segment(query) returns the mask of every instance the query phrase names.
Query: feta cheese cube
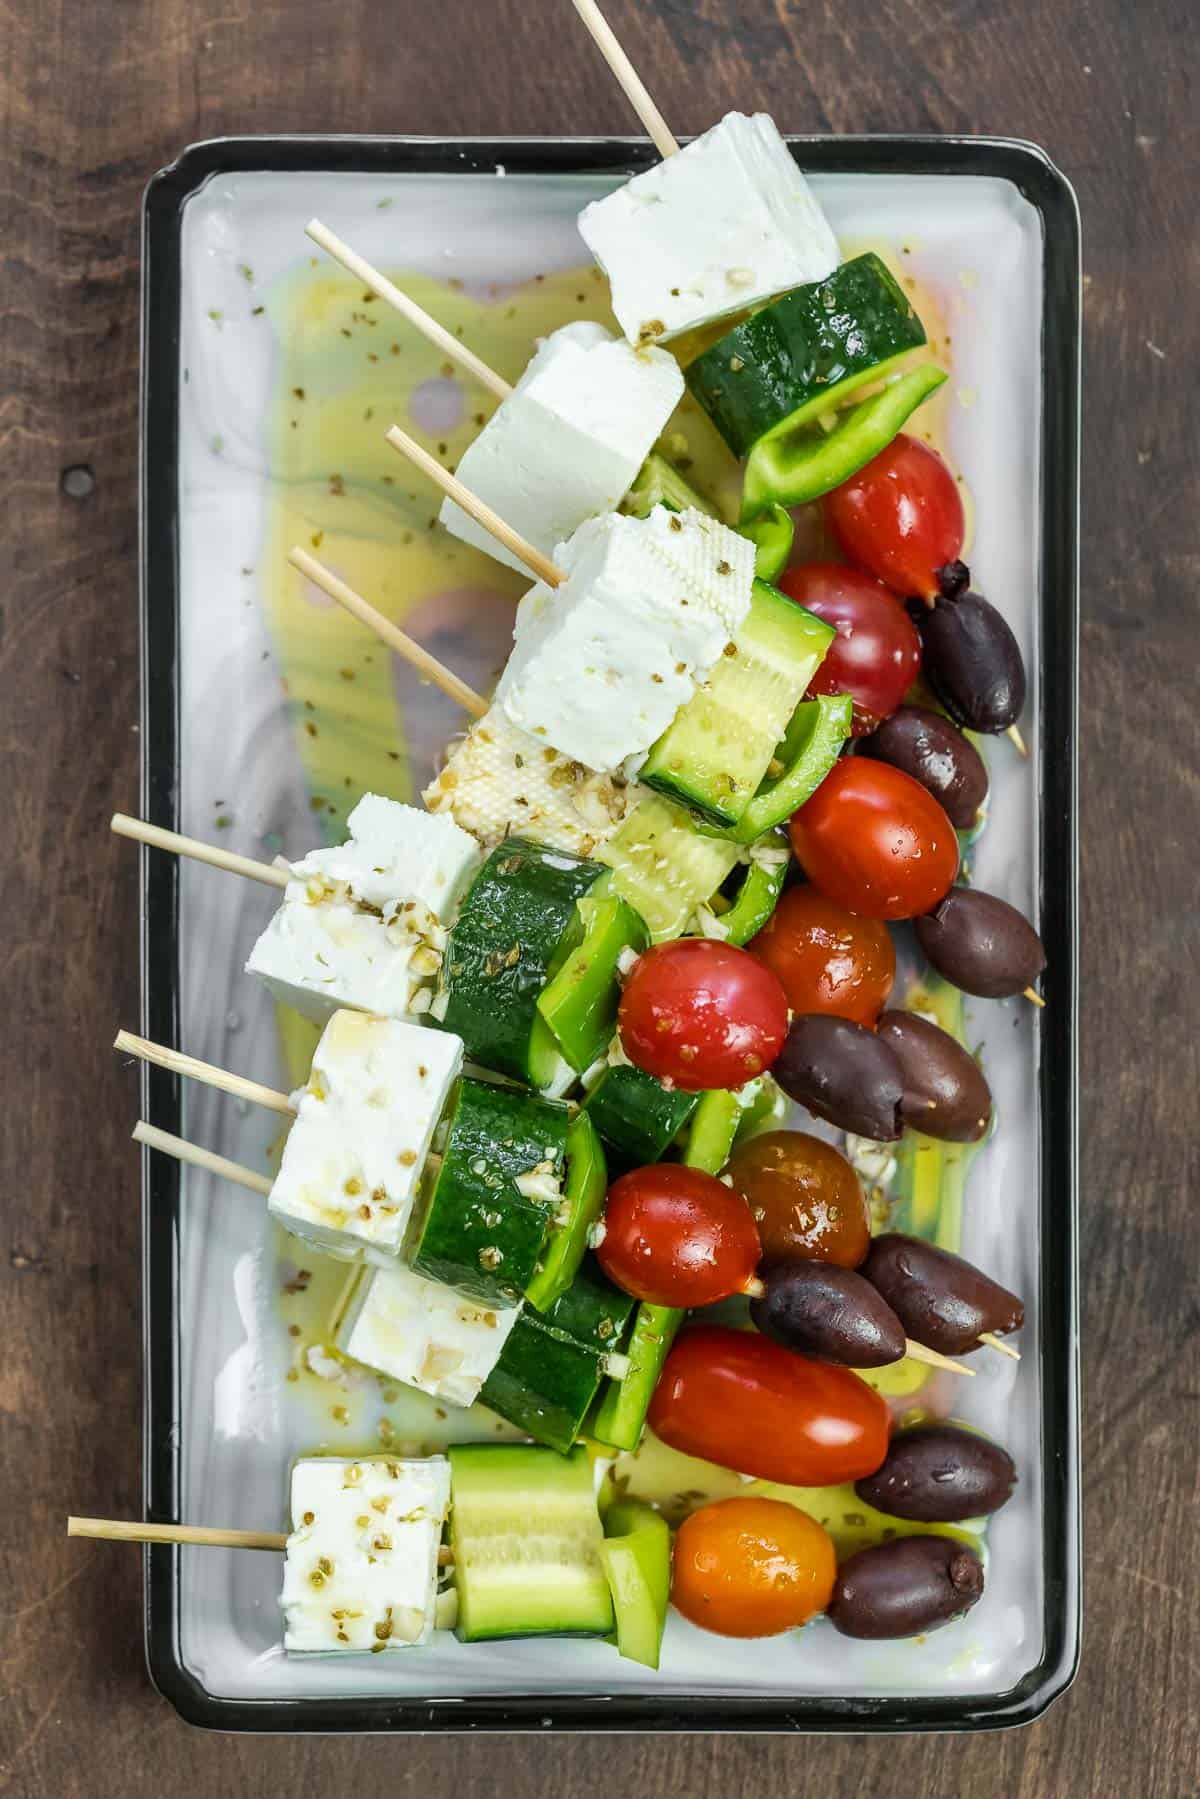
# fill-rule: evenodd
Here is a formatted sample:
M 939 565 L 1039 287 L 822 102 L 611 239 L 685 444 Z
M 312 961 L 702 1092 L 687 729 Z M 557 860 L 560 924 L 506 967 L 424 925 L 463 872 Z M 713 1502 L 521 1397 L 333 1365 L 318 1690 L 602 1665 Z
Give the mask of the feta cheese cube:
M 289 1654 L 328 1655 L 377 1652 L 426 1644 L 432 1635 L 436 1610 L 439 1548 L 450 1499 L 450 1464 L 442 1455 L 422 1460 L 301 1458 L 293 1466 L 291 1482 L 292 1531 L 287 1540 L 281 1603 L 284 1619 L 284 1648 Z
M 598 772 L 612 771 L 649 748 L 690 698 L 735 634 L 749 608 L 754 575 L 755 548 L 747 539 L 696 509 L 677 514 L 656 506 L 645 520 L 611 514 L 585 523 L 555 554 L 568 578 L 555 590 L 539 582 L 525 595 L 518 610 L 514 647 L 495 694 L 512 725 Z
M 393 1257 L 399 1253 L 423 1173 L 432 1138 L 462 1067 L 463 1043 L 454 1033 L 343 1009 L 334 1014 L 321 1037 L 268 1201 L 269 1213 L 288 1230 L 340 1259 L 358 1259 L 367 1248 Z
M 580 234 L 611 281 L 613 309 L 631 345 L 665 340 L 798 286 L 825 279 L 841 260 L 830 225 L 770 117 L 732 113 L 681 150 L 584 209 L 579 221 Z
M 450 920 L 462 890 L 480 863 L 479 845 L 449 817 L 439 817 L 376 795 L 365 795 L 349 817 L 350 840 L 336 847 L 313 851 L 294 865 L 283 903 L 253 948 L 246 970 L 260 976 L 276 998 L 322 1024 L 341 1006 L 396 1017 L 427 1010 L 444 945 L 443 925 Z
M 487 423 L 459 462 L 457 476 L 525 539 L 548 555 L 589 517 L 617 508 L 682 395 L 685 382 L 678 365 L 669 353 L 651 348 L 636 351 L 598 324 L 580 320 L 560 328 L 542 342 L 513 391 Z M 442 523 L 457 537 L 525 574 L 525 566 L 455 503 L 446 498 L 439 514 Z
M 336 1346 L 346 1356 L 437 1399 L 463 1408 L 472 1405 L 495 1365 L 520 1312 L 520 1305 L 502 1309 L 463 1297 L 441 1283 L 426 1279 L 399 1263 L 393 1267 L 365 1266 L 344 1296 L 333 1324 Z
M 445 811 L 489 849 L 513 833 L 552 848 L 587 857 L 613 834 L 636 798 L 636 790 L 605 774 L 597 774 L 514 727 L 500 706 L 493 706 L 452 749 L 445 767 L 422 796 L 430 811 Z

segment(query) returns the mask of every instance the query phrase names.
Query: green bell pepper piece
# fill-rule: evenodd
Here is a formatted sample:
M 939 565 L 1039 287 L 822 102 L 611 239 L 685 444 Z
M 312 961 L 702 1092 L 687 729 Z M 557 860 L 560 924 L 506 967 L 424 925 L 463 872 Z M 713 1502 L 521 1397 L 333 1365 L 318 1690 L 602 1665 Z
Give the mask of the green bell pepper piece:
M 628 946 L 640 954 L 648 946 L 649 934 L 635 910 L 612 892 L 586 895 L 576 902 L 584 933 L 543 989 L 537 1000 L 537 1011 L 551 1031 L 563 1055 L 576 1072 L 582 1072 L 605 1053 L 614 1031 L 620 994 L 617 973 L 618 960 Z
M 602 1213 L 607 1192 L 607 1166 L 601 1141 L 587 1112 L 579 1110 L 568 1127 L 565 1147 L 566 1169 L 562 1205 L 566 1222 L 552 1225 L 534 1274 L 526 1288 L 526 1297 L 536 1310 L 543 1313 L 570 1287 L 587 1248 L 589 1229 Z
M 716 1176 L 723 1169 L 728 1159 L 745 1109 L 733 1092 L 722 1090 L 705 1092 L 690 1124 L 682 1159 L 685 1165 Z
M 618 1500 L 609 1507 L 603 1519 L 604 1539 L 598 1549 L 612 1596 L 616 1626 L 614 1639 L 620 1655 L 657 1670 L 668 1607 L 670 1580 L 671 1538 L 667 1523 L 651 1506 L 636 1500 Z
M 809 799 L 833 766 L 850 731 L 853 705 L 849 695 L 836 695 L 800 702 L 776 757 L 785 764 L 782 774 L 762 784 L 737 825 L 723 834 L 744 844 L 753 843 L 769 829 L 781 824 Z
M 654 507 L 660 504 L 673 511 L 693 509 L 716 517 L 715 509 L 710 501 L 698 492 L 668 460 L 656 452 L 651 452 L 621 504 L 620 511 L 637 518 L 646 518 Z
M 799 413 L 756 443 L 747 459 L 742 509 L 742 524 L 755 519 L 773 505 L 789 507 L 810 501 L 840 485 L 888 446 L 921 402 L 947 379 L 946 372 L 932 364 L 922 364 L 842 414 L 835 414 L 833 428 L 826 434 L 819 422 L 802 427 Z
M 730 908 L 718 917 L 724 929 L 726 942 L 739 947 L 749 942 L 768 921 L 776 908 L 787 872 L 787 862 L 785 858 L 777 864 L 768 866 L 752 863 L 746 873 L 736 898 Z
M 782 505 L 773 504 L 765 511 L 740 528 L 740 534 L 750 539 L 756 546 L 755 574 L 757 578 L 773 584 L 787 566 L 792 550 L 795 528 L 793 517 Z

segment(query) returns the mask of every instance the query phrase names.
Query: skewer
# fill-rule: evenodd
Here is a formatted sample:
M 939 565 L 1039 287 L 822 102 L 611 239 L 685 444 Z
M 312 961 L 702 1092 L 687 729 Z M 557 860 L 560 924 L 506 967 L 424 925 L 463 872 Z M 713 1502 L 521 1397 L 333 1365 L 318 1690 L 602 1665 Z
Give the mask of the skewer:
M 1023 991 L 1023 996 L 1037 1007 L 1043 1010 L 1046 1006 L 1047 1002 L 1036 990 L 1031 987 L 1026 987 Z
M 318 219 L 314 218 L 304 227 L 308 236 L 374 293 L 389 304 L 419 330 L 429 341 L 487 388 L 501 401 L 512 393 L 512 386 L 470 350 L 456 337 L 335 234 Z
M 1017 725 L 1013 723 L 1007 730 L 1005 734 L 1012 742 L 1020 755 L 1027 759 L 1029 755 L 1029 750 Z
M 980 1334 L 979 1341 L 984 1344 L 1015 1361 L 1021 1361 L 1020 1352 L 1006 1342 L 995 1333 L 987 1332 Z
M 215 1527 L 182 1525 L 68 1516 L 67 1537 L 154 1544 L 184 1544 L 284 1552 L 288 1539 L 286 1533 Z M 443 1568 L 453 1565 L 453 1553 L 447 1545 L 438 1548 L 438 1565 Z
M 111 829 L 115 833 L 150 846 L 163 849 L 281 889 L 287 887 L 290 877 L 287 871 L 271 864 L 266 864 L 117 812 L 111 819 Z
M 250 1102 L 289 1116 L 295 1116 L 295 1107 L 288 1095 L 137 1035 L 122 1030 L 118 1032 L 113 1047 L 179 1075 L 195 1079 Z
M 906 1355 L 911 1359 L 929 1366 L 971 1376 L 975 1375 L 977 1371 L 964 1363 L 951 1358 L 916 1342 L 911 1339 L 906 1339 Z
M 612 30 L 601 13 L 595 0 L 573 0 L 577 11 L 645 129 L 662 156 L 666 158 L 678 152 L 679 145 Z
M 268 1177 L 140 1120 L 131 1134 L 136 1142 L 160 1151 L 181 1162 L 200 1168 L 248 1189 L 264 1197 L 270 1196 L 272 1181 Z
M 422 646 L 305 550 L 296 545 L 289 553 L 288 561 L 330 597 L 363 623 L 425 678 L 431 681 L 450 698 L 478 719 L 488 711 L 488 702 Z
M 522 537 L 420 445 L 397 426 L 392 426 L 386 434 L 388 442 L 410 460 L 483 528 L 522 562 L 539 579 L 554 589 L 566 580 L 566 574 L 538 549 Z

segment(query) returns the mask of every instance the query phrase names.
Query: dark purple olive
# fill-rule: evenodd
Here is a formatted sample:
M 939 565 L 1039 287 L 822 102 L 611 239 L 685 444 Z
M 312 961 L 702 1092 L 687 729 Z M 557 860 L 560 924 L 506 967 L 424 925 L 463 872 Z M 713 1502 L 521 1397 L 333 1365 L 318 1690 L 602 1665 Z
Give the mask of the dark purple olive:
M 941 1535 L 915 1535 L 896 1539 L 858 1552 L 840 1566 L 827 1614 L 841 1634 L 864 1639 L 908 1638 L 944 1624 L 968 1611 L 982 1596 L 984 1585 L 983 1565 L 975 1551 L 960 1541 Z
M 771 1072 L 784 1091 L 814 1114 L 838 1128 L 879 1141 L 895 1141 L 901 1134 L 900 1105 L 905 1091 L 900 1064 L 892 1048 L 872 1031 L 847 1019 L 819 1014 L 794 1016 L 782 1050 Z
M 978 1349 L 982 1333 L 1006 1334 L 1020 1328 L 1025 1319 L 1022 1300 L 964 1259 L 923 1240 L 900 1233 L 884 1233 L 873 1238 L 860 1272 L 883 1295 L 912 1340 L 953 1357 Z
M 855 1483 L 855 1491 L 861 1499 L 882 1512 L 911 1521 L 947 1523 L 988 1515 L 1000 1509 L 1010 1498 L 1017 1479 L 1015 1464 L 1002 1447 L 970 1431 L 949 1424 L 928 1424 L 900 1432 L 892 1438 L 885 1463 L 874 1474 Z
M 1024 992 L 1044 969 L 1046 959 L 1042 941 L 1032 926 L 1016 908 L 1000 898 L 969 887 L 954 886 L 932 912 L 916 921 L 915 931 L 922 950 L 933 967 L 956 987 L 977 997 L 1008 998 Z
M 763 1272 L 766 1294 L 750 1303 L 751 1318 L 759 1331 L 783 1346 L 820 1359 L 855 1368 L 879 1367 L 897 1362 L 906 1354 L 906 1337 L 900 1321 L 875 1288 L 852 1269 L 817 1261 L 799 1261 L 774 1266 Z
M 984 761 L 972 743 L 941 713 L 916 705 L 904 705 L 883 722 L 873 734 L 860 740 L 855 753 L 888 763 L 917 780 L 940 802 L 956 830 L 970 830 L 988 792 L 988 776 Z
M 921 635 L 921 666 L 931 687 L 955 723 L 974 731 L 1005 731 L 1016 722 L 1025 703 L 1025 664 L 1008 622 L 984 596 L 947 579 L 932 606 L 909 606 Z
M 881 1015 L 876 1035 L 895 1054 L 904 1084 L 899 1116 L 903 1123 L 941 1140 L 956 1142 L 975 1142 L 984 1136 L 990 1124 L 992 1107 L 990 1089 L 976 1061 L 947 1031 L 914 1013 L 887 1011 Z

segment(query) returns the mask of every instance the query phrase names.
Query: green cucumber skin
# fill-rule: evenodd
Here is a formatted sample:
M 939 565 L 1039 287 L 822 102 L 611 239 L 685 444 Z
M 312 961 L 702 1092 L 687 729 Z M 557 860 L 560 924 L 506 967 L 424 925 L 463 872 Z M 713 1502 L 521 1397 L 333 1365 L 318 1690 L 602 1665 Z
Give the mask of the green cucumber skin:
M 653 1077 L 632 1066 L 621 1064 L 605 1070 L 584 1104 L 598 1132 L 620 1165 L 627 1168 L 661 1160 L 699 1103 L 698 1094 L 665 1089 Z
M 838 401 L 837 389 L 856 377 L 863 379 L 884 364 L 927 343 L 924 327 L 896 279 L 877 256 L 869 252 L 841 265 L 827 280 L 797 288 L 743 321 L 687 368 L 686 383 L 736 456 L 742 457 L 766 434 L 786 424 L 797 410 L 814 402 Z
M 763 785 L 745 810 L 740 823 L 728 833 L 731 839 L 749 846 L 772 828 L 780 826 L 809 799 L 831 769 L 849 735 L 852 721 L 852 702 L 849 695 L 835 695 L 804 701 L 798 706 L 776 755 L 786 764 L 783 775 Z
M 613 1284 L 605 1275 L 595 1257 L 589 1254 L 585 1257 L 573 1282 L 537 1319 L 549 1335 L 587 1349 L 598 1357 L 619 1350 L 638 1302 Z
M 754 797 L 791 719 L 835 636 L 833 628 L 765 582 L 755 580 L 749 612 L 735 636 L 731 651 L 717 661 L 706 681 L 653 746 L 639 774 L 640 782 L 688 805 L 719 826 L 736 827 Z
M 589 1457 L 581 1447 L 564 1456 L 536 1445 L 464 1444 L 449 1448 L 452 1502 L 450 1540 L 455 1559 L 459 1606 L 456 1634 L 465 1642 L 538 1635 L 596 1636 L 610 1634 L 614 1625 L 612 1602 L 599 1554 L 603 1541 Z M 542 1564 L 530 1561 L 530 1550 L 542 1546 Z M 537 1518 L 539 1538 L 530 1540 L 529 1524 Z M 512 1543 L 511 1557 L 504 1554 L 506 1543 Z
M 646 792 L 609 840 L 596 852 L 612 871 L 610 887 L 640 915 L 654 943 L 674 939 L 687 930 L 698 904 L 710 900 L 737 862 L 737 850 L 700 830 L 688 811 L 665 796 Z
M 596 897 L 586 895 L 576 903 L 583 922 L 583 936 L 540 993 L 536 1006 L 568 1064 L 579 1074 L 605 1053 L 615 1028 L 619 1000 L 618 961 L 627 947 L 640 954 L 647 946 L 650 937 L 643 922 L 633 908 L 613 892 Z
M 549 1227 L 549 1207 L 525 1198 L 514 1185 L 514 1177 L 549 1159 L 562 1174 L 568 1126 L 566 1105 L 464 1077 L 453 1105 L 443 1162 L 423 1208 L 408 1260 L 414 1271 L 487 1303 L 514 1304 L 534 1275 Z
M 945 371 L 930 362 L 917 367 L 843 415 L 828 435 L 815 424 L 792 435 L 778 432 L 758 441 L 747 458 L 742 505 L 743 524 L 776 503 L 789 507 L 815 500 L 843 483 L 890 444 L 919 405 L 948 378 Z
M 566 1224 L 551 1223 L 537 1271 L 525 1290 L 530 1304 L 544 1313 L 571 1284 L 586 1252 L 588 1231 L 603 1211 L 607 1190 L 607 1165 L 601 1140 L 587 1111 L 581 1108 L 570 1121 L 566 1139 L 566 1177 L 562 1201 L 569 1214 Z
M 538 999 L 561 951 L 564 937 L 579 925 L 576 903 L 605 872 L 598 863 L 553 853 L 519 838 L 509 838 L 488 857 L 468 892 L 450 934 L 445 957 L 447 1003 L 444 1026 L 462 1037 L 469 1059 L 525 1083 L 535 1075 L 534 1042 Z
M 506 1341 L 500 1357 L 480 1391 L 479 1401 L 541 1444 L 564 1456 L 573 1446 L 602 1379 L 598 1355 L 579 1344 L 550 1335 L 539 1318 L 524 1311 Z
M 605 1539 L 600 1552 L 612 1596 L 616 1623 L 615 1640 L 620 1655 L 657 1670 L 668 1609 L 671 1567 L 671 1533 L 665 1520 L 650 1506 L 640 1501 L 622 1500 L 614 1502 L 603 1516 Z

